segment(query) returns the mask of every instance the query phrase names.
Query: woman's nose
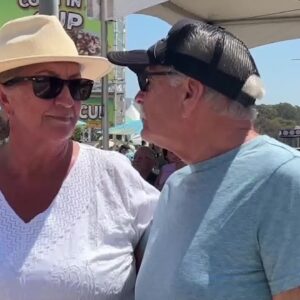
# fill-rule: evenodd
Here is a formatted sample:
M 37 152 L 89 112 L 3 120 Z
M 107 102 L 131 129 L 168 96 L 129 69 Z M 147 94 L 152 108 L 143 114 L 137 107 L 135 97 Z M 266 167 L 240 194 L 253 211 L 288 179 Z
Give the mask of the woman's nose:
M 55 98 L 55 103 L 66 107 L 68 108 L 73 106 L 74 104 L 74 100 L 71 94 L 70 93 L 69 87 L 66 85 L 65 84 L 62 90 L 59 95 Z

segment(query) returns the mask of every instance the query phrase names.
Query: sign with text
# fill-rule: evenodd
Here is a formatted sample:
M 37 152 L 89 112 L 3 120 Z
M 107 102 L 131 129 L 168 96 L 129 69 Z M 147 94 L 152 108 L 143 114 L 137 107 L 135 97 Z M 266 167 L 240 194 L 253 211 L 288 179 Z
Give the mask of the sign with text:
M 101 99 L 97 97 L 92 97 L 86 101 L 83 102 L 81 107 L 80 118 L 83 121 L 87 123 L 87 127 L 96 128 L 101 128 L 101 120 L 102 112 Z M 109 125 L 110 127 L 114 126 L 115 114 L 115 102 L 113 97 L 109 97 L 108 102 L 108 115 Z
M 61 0 L 59 3 L 59 18 L 64 27 L 73 39 L 77 47 L 80 54 L 93 55 L 101 55 L 101 45 L 100 34 L 101 30 L 100 13 L 100 0 Z M 13 19 L 38 13 L 39 0 L 13 0 L 8 1 L 0 1 L 0 25 L 2 26 L 6 22 Z M 108 50 L 113 49 L 114 41 L 114 22 L 109 22 L 108 27 Z
M 100 12 L 100 0 L 61 0 L 59 3 L 59 18 L 65 29 L 76 44 L 79 54 L 84 55 L 101 55 L 101 40 L 100 35 L 101 31 Z M 31 15 L 38 14 L 39 6 L 39 0 L 9 0 L 5 1 L 0 1 L 0 26 L 10 20 Z M 81 114 L 81 119 L 85 120 L 88 126 L 95 127 L 101 127 L 101 98 L 98 96 L 101 91 L 101 86 L 100 82 L 96 82 L 91 98 L 82 105 Z M 112 50 L 114 43 L 114 22 L 109 22 L 108 27 L 108 38 L 107 42 L 108 46 L 108 50 Z M 110 99 L 108 107 L 109 111 L 109 122 L 114 124 L 114 108 L 113 101 Z M 114 85 L 113 81 L 114 79 L 113 72 L 109 76 L 109 86 Z

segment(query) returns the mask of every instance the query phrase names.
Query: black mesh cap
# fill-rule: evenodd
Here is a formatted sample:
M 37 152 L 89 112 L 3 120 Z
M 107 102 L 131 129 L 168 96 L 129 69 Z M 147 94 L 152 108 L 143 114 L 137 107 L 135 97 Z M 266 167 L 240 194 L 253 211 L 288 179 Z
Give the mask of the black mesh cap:
M 259 73 L 249 50 L 243 42 L 227 31 L 220 27 L 202 22 L 188 19 L 184 19 L 176 23 L 170 30 L 166 38 L 159 41 L 152 46 L 147 50 L 120 51 L 108 53 L 108 59 L 114 64 L 128 67 L 133 71 L 137 73 L 143 70 L 150 65 L 157 65 L 172 66 L 178 71 L 184 74 L 200 81 L 205 85 L 221 93 L 231 99 L 239 102 L 245 106 L 254 105 L 256 98 L 254 94 L 243 88 L 250 76 L 255 75 L 258 79 Z

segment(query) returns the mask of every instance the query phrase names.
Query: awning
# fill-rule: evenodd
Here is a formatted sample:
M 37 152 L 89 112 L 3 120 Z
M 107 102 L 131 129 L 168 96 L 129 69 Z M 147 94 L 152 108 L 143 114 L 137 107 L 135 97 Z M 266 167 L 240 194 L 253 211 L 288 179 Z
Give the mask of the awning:
M 297 38 L 300 38 L 300 1 L 290 0 L 186 0 L 120 0 L 108 0 L 108 4 L 107 19 L 122 17 L 134 13 L 146 14 L 160 18 L 171 24 L 182 18 L 192 18 L 207 21 L 221 26 L 232 32 L 242 39 L 249 47 L 257 46 L 279 41 Z
M 118 135 L 140 135 L 143 125 L 141 120 L 133 120 L 135 121 L 130 121 L 123 124 L 122 124 L 109 128 L 109 134 Z

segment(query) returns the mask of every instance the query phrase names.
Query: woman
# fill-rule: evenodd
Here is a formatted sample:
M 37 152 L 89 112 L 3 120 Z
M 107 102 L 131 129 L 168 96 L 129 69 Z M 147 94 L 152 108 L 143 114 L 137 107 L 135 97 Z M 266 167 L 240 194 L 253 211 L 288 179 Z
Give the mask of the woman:
M 56 17 L 38 15 L 14 20 L 4 25 L 0 30 L 0 104 L 8 118 L 10 129 L 8 142 L 0 148 L 0 299 L 7 300 L 23 299 L 27 300 L 60 299 L 133 299 L 133 293 L 135 277 L 135 261 L 134 252 L 138 251 L 137 246 L 141 237 L 151 220 L 158 195 L 157 191 L 145 182 L 131 166 L 127 158 L 118 153 L 104 151 L 71 141 L 71 136 L 79 116 L 81 101 L 89 98 L 94 78 L 106 75 L 112 68 L 105 58 L 97 57 L 79 56 L 75 46 Z

